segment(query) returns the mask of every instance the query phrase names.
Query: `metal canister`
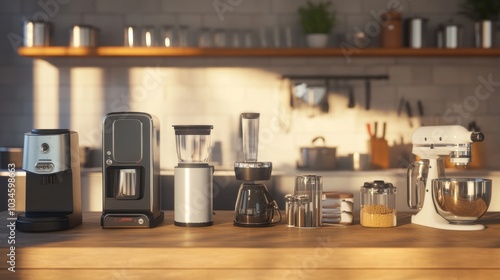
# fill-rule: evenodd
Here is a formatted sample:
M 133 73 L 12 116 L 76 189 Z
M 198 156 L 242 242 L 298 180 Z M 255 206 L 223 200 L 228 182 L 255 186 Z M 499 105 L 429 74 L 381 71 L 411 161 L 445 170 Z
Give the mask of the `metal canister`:
M 51 26 L 49 22 L 37 21 L 24 21 L 23 26 L 23 30 L 24 40 L 23 42 L 25 47 L 46 46 L 50 46 L 50 34 Z
M 419 49 L 420 48 L 425 47 L 425 34 L 427 18 L 415 17 L 406 19 L 404 23 L 405 29 L 405 47 L 415 48 Z
M 493 44 L 493 24 L 491 20 L 484 20 L 476 22 L 475 23 L 474 27 L 475 33 L 475 47 L 480 48 L 492 48 Z
M 96 46 L 96 37 L 97 29 L 91 26 L 87 25 L 76 25 L 71 28 L 70 37 L 70 46 L 73 47 L 92 47 Z
M 438 44 L 438 48 L 445 48 L 454 49 L 460 47 L 461 47 L 462 35 L 462 33 L 461 26 L 456 24 L 446 24 L 448 25 L 443 25 L 438 29 L 437 38 Z
M 390 183 L 379 180 L 377 181 L 364 183 L 360 190 L 360 224 L 366 227 L 393 227 L 397 225 L 396 206 L 396 188 Z

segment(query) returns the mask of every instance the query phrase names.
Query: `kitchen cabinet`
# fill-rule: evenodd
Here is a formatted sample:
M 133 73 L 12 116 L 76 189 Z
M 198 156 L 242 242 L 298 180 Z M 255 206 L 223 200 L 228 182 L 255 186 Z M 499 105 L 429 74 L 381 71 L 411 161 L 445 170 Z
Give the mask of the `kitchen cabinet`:
M 222 56 L 231 57 L 341 57 L 345 56 L 356 57 L 468 57 L 489 57 L 500 56 L 500 48 L 484 49 L 473 48 L 443 49 L 429 48 L 421 49 L 399 48 L 376 48 L 354 49 L 328 48 L 322 49 L 300 48 L 192 48 L 176 48 L 154 47 L 129 47 L 111 46 L 74 48 L 62 46 L 48 46 L 46 47 L 19 47 L 18 52 L 19 56 L 32 57 L 218 57 Z
M 313 229 L 287 228 L 283 222 L 273 227 L 255 228 L 244 228 L 232 226 L 233 211 L 215 211 L 214 226 L 199 228 L 177 227 L 173 225 L 173 212 L 167 211 L 162 225 L 151 229 L 133 229 L 105 230 L 100 227 L 100 212 L 84 212 L 83 224 L 71 230 L 46 233 L 29 233 L 15 232 L 16 274 L 8 272 L 6 260 L 1 262 L 0 278 L 12 277 L 40 279 L 67 279 L 76 277 L 86 279 L 131 279 L 140 278 L 162 279 L 166 278 L 207 279 L 410 279 L 462 278 L 493 279 L 500 274 L 500 213 L 488 213 L 479 221 L 487 226 L 485 230 L 468 232 L 439 230 L 411 224 L 409 213 L 398 213 L 398 226 L 393 228 L 363 228 L 356 219 L 353 225 L 343 227 L 329 226 Z M 0 254 L 4 259 L 8 251 L 6 243 L 7 234 L 1 234 Z M 7 215 L 5 211 L 0 213 L 0 227 L 6 230 Z

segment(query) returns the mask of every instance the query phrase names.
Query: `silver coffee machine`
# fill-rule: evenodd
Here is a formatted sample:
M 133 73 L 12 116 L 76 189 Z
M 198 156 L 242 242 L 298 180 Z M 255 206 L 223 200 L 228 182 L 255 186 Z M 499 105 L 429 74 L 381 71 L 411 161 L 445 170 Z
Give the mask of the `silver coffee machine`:
M 23 168 L 26 172 L 26 190 L 25 212 L 18 215 L 16 223 L 17 230 L 24 232 L 39 232 L 63 230 L 74 227 L 82 223 L 79 146 L 78 133 L 67 129 L 35 129 L 24 135 Z
M 106 228 L 150 228 L 158 225 L 163 221 L 164 215 L 160 208 L 160 192 L 159 143 L 159 120 L 154 116 L 146 113 L 134 112 L 118 112 L 106 114 L 103 125 L 103 210 L 101 218 L 101 227 Z

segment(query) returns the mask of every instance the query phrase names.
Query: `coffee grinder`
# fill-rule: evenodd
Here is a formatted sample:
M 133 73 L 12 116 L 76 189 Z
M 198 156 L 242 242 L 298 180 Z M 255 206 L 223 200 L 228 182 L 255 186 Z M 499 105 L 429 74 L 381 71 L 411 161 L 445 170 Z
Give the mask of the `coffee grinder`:
M 277 202 L 273 199 L 265 185 L 258 181 L 265 181 L 271 179 L 272 166 L 271 162 L 257 162 L 259 139 L 259 123 L 260 113 L 243 113 L 241 116 L 243 151 L 244 162 L 235 162 L 234 167 L 236 179 L 246 181 L 240 186 L 235 206 L 235 212 L 234 225 L 245 227 L 263 227 L 272 225 L 281 221 L 281 214 L 278 208 Z M 276 210 L 280 218 L 277 221 L 273 218 Z
M 34 129 L 29 133 L 24 134 L 23 168 L 26 172 L 26 192 L 25 213 L 19 214 L 16 223 L 16 228 L 23 232 L 39 232 L 63 230 L 77 226 L 82 223 L 81 202 L 81 186 L 79 150 L 79 142 L 77 132 L 61 129 Z
M 193 227 L 211 226 L 213 223 L 213 177 L 214 167 L 209 165 L 210 149 L 210 135 L 213 125 L 174 125 L 176 144 L 176 148 L 178 159 L 178 164 L 174 169 L 174 224 L 178 226 Z
M 159 144 L 160 139 L 158 119 L 154 116 L 146 113 L 136 112 L 118 112 L 106 114 L 103 123 L 103 210 L 101 218 L 101 227 L 106 228 L 150 228 L 158 225 L 163 221 L 164 215 L 160 208 L 160 193 Z

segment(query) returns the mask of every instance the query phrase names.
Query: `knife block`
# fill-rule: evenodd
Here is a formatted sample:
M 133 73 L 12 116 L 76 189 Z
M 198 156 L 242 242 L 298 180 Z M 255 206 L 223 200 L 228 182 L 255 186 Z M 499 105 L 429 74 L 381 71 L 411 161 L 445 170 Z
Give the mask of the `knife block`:
M 389 148 L 387 140 L 380 138 L 371 138 L 369 141 L 369 151 L 371 158 L 371 169 L 388 169 L 390 165 L 389 152 Z

